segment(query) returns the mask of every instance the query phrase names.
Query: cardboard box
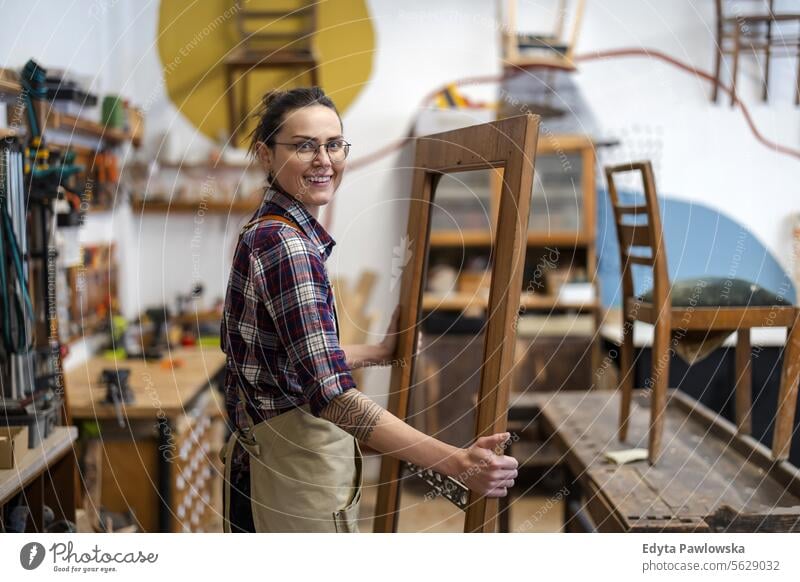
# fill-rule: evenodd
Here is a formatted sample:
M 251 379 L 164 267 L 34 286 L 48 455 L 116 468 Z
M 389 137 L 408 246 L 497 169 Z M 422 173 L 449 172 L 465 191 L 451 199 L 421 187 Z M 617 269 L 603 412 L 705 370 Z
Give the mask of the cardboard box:
M 28 428 L 25 426 L 4 426 L 0 428 L 0 470 L 5 470 L 14 468 L 19 459 L 24 455 L 28 448 Z

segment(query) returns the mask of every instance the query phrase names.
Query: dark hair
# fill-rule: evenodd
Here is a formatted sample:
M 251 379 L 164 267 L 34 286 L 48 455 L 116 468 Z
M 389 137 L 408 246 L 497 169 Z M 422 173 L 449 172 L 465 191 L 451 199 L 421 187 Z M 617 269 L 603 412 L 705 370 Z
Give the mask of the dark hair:
M 318 87 L 305 87 L 282 91 L 271 91 L 264 95 L 261 106 L 256 116 L 259 120 L 257 125 L 250 135 L 249 153 L 255 156 L 257 144 L 262 141 L 269 147 L 275 147 L 275 136 L 282 126 L 288 113 L 301 108 L 316 105 L 321 105 L 332 109 L 339 117 L 341 124 L 341 117 L 332 100 Z

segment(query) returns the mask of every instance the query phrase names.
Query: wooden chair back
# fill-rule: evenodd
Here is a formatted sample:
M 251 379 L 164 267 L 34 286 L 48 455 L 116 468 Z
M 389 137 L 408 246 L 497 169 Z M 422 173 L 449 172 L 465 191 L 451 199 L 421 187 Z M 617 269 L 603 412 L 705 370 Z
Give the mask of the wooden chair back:
M 244 6 L 241 0 L 236 1 L 236 23 L 237 31 L 243 47 L 249 50 L 257 50 L 278 49 L 296 52 L 310 50 L 311 40 L 317 26 L 317 3 L 304 0 L 290 3 L 283 3 L 283 9 L 260 9 Z
M 670 308 L 670 284 L 665 246 L 652 166 L 649 160 L 605 167 L 605 172 L 613 211 L 619 246 L 622 276 L 623 306 L 626 313 L 625 303 L 635 297 L 633 273 L 632 265 L 642 265 L 652 268 L 653 304 L 659 314 Z M 621 203 L 615 178 L 621 173 L 638 172 L 641 176 L 644 189 L 644 203 L 625 205 Z

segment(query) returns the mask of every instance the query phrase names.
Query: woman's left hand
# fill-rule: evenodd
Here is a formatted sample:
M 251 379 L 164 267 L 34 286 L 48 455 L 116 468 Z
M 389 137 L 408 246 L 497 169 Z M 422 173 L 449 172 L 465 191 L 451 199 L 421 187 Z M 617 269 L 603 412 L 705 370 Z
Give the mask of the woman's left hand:
M 394 359 L 397 346 L 398 329 L 400 313 L 400 306 L 397 306 L 394 311 L 384 338 L 380 343 L 383 359 L 386 361 Z

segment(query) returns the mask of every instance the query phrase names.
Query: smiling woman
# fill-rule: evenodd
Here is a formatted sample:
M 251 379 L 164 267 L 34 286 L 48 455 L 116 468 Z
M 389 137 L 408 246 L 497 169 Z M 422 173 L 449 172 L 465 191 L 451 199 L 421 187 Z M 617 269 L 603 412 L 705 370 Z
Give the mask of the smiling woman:
M 304 203 L 313 216 L 317 219 L 320 207 L 330 202 L 342 179 L 345 161 L 350 145 L 344 140 L 342 122 L 334 104 L 320 88 L 315 88 L 270 92 L 265 96 L 259 122 L 252 135 L 250 151 L 256 155 L 267 172 L 269 185 L 282 190 Z
M 466 450 L 454 447 L 417 431 L 356 390 L 351 368 L 394 363 L 397 312 L 382 344 L 340 346 L 334 297 L 325 265 L 335 243 L 316 218 L 321 207 L 331 202 L 343 176 L 349 148 L 336 107 L 320 88 L 313 87 L 267 94 L 249 149 L 259 161 L 268 179 L 262 205 L 241 232 L 234 256 L 224 307 L 221 340 L 227 359 L 225 379 L 226 406 L 234 431 L 225 448 L 225 530 L 271 532 L 356 532 L 362 481 L 359 441 L 376 450 L 453 477 L 460 476 L 468 487 L 486 497 L 504 496 L 517 475 L 515 459 L 493 451 L 508 438 L 507 432 L 482 438 Z

